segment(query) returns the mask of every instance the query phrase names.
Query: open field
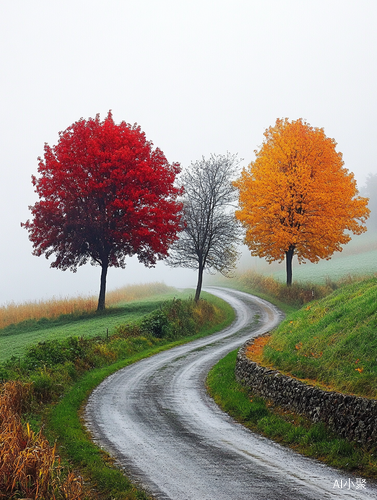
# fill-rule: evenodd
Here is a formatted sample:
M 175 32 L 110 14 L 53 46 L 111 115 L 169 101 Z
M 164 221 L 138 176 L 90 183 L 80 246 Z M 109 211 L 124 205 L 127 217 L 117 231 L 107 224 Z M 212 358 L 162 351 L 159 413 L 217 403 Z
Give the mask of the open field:
M 36 320 L 44 318 L 50 319 L 54 319 L 64 315 L 78 315 L 95 312 L 97 306 L 98 298 L 93 296 L 81 296 L 69 298 L 53 298 L 49 300 L 44 300 L 32 302 L 16 303 L 10 303 L 0 307 L 0 329 L 12 324 L 18 323 L 29 320 Z M 175 289 L 162 283 L 149 283 L 145 284 L 130 285 L 107 292 L 106 297 L 106 306 L 119 306 L 129 302 L 146 298 L 151 296 L 169 293 L 174 293 Z
M 131 323 L 161 306 L 166 301 L 175 298 L 187 298 L 193 294 L 192 290 L 182 291 L 173 290 L 166 287 L 166 291 L 157 295 L 150 296 L 142 300 L 134 301 L 108 308 L 104 313 L 89 312 L 83 315 L 67 315 L 59 318 L 31 320 L 8 326 L 0 330 L 0 363 L 13 356 L 20 357 L 24 354 L 27 347 L 38 342 L 49 340 L 61 340 L 70 336 L 81 337 L 90 337 L 105 336 L 108 329 L 109 335 L 116 325 L 123 323 Z

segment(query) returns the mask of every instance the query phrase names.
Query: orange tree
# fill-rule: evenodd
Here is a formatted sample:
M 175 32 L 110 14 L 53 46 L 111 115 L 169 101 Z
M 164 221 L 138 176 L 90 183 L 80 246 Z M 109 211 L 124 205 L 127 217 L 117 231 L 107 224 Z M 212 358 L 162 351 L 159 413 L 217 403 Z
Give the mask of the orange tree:
M 305 260 L 316 262 L 323 258 L 328 259 L 336 251 L 342 251 L 342 246 L 351 240 L 349 233 L 359 234 L 366 231 L 364 224 L 369 214 L 368 199 L 359 196 L 354 177 L 344 166 L 341 153 L 336 151 L 336 142 L 326 136 L 323 129 L 314 128 L 301 119 L 290 121 L 286 119 L 278 119 L 274 127 L 269 128 L 264 132 L 265 139 L 259 151 L 255 151 L 256 160 L 243 170 L 241 176 L 234 184 L 238 188 L 240 208 L 235 214 L 246 229 L 245 241 L 254 256 L 264 257 L 269 262 L 286 260 L 287 278 L 287 285 L 292 284 L 292 257 L 297 254 L 299 263 Z

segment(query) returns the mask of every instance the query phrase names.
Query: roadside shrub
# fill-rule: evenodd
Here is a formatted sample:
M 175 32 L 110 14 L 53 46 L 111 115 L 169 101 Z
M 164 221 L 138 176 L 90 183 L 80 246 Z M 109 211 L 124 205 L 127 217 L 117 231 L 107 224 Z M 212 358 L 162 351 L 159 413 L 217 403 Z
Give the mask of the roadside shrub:
M 156 310 L 151 313 L 145 317 L 142 321 L 140 326 L 142 331 L 151 335 L 157 338 L 164 338 L 168 336 L 171 330 L 166 310 Z
M 124 338 L 135 337 L 139 336 L 143 333 L 139 324 L 122 324 L 115 327 L 114 330 L 112 337 L 120 337 Z
M 46 369 L 35 375 L 31 379 L 33 383 L 33 393 L 35 397 L 38 402 L 47 402 L 51 400 L 53 394 L 56 393 L 55 384 L 50 373 L 49 374 Z
M 41 368 L 44 366 L 53 366 L 64 362 L 65 358 L 63 350 L 61 346 L 60 342 L 48 341 L 43 341 L 29 347 L 23 360 L 24 366 L 28 369 L 32 369 Z
M 9 372 L 4 366 L 0 366 L 0 383 L 3 383 L 9 380 L 10 379 Z
M 194 304 L 192 315 L 195 322 L 197 328 L 202 328 L 205 324 L 210 323 L 216 320 L 216 315 L 217 311 L 210 303 L 202 299 L 200 302 Z
M 75 359 L 84 357 L 90 345 L 90 341 L 86 339 L 74 337 L 69 337 L 61 341 L 52 340 L 40 342 L 29 347 L 23 359 L 22 363 L 25 368 L 29 370 L 46 367 L 52 368 L 57 365 L 62 364 L 68 361 L 74 361 Z
M 118 359 L 124 358 L 133 354 L 137 352 L 142 348 L 147 349 L 156 345 L 160 343 L 160 339 L 152 337 L 139 336 L 132 338 L 124 339 L 115 337 L 110 340 L 109 349 L 116 355 Z
M 191 299 L 188 300 L 174 299 L 162 306 L 160 310 L 157 310 L 151 313 L 143 319 L 140 325 L 141 331 L 156 338 L 178 339 L 183 336 L 193 335 L 201 329 L 206 324 L 208 324 L 214 320 L 216 315 L 216 308 L 205 300 L 201 300 L 197 303 Z
M 195 315 L 195 311 L 205 303 L 203 300 L 199 302 L 200 306 L 195 303 L 192 299 L 185 301 L 178 299 L 174 299 L 171 303 L 167 304 L 165 311 L 170 325 L 170 336 L 174 339 L 186 335 L 194 335 L 200 328 L 199 316 Z
M 104 343 L 98 343 L 92 347 L 86 358 L 92 366 L 98 367 L 113 363 L 117 360 L 117 355 L 113 352 L 111 348 L 107 343 L 103 342 Z

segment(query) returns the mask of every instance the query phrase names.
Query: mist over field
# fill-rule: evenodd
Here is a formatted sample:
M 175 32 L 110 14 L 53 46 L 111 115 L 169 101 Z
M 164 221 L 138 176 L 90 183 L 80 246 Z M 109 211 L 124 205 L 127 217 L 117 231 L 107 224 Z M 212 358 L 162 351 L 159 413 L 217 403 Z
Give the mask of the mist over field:
M 343 0 L 277 1 L 236 0 L 232 2 L 206 0 L 181 3 L 170 0 L 133 2 L 117 0 L 54 3 L 42 0 L 27 3 L 17 0 L 3 4 L 0 18 L 2 111 L 0 120 L 1 170 L 0 197 L 1 271 L 0 304 L 78 295 L 98 295 L 101 267 L 83 266 L 75 273 L 50 269 L 50 260 L 34 257 L 27 233 L 19 224 L 31 217 L 28 207 L 36 202 L 30 176 L 37 174 L 37 157 L 43 155 L 45 142 L 52 146 L 58 142 L 58 134 L 82 117 L 86 119 L 100 113 L 101 119 L 112 109 L 114 122 L 138 123 L 148 139 L 164 152 L 169 162 L 180 162 L 182 167 L 211 154 L 238 153 L 244 167 L 254 159 L 254 152 L 263 142 L 263 132 L 279 118 L 305 119 L 314 127 L 323 127 L 327 136 L 336 139 L 347 169 L 354 172 L 359 188 L 365 186 L 368 174 L 377 172 L 374 146 L 377 135 L 376 109 L 377 67 L 377 3 L 373 0 Z M 129 284 L 160 281 L 180 287 L 195 286 L 196 272 L 169 268 L 161 262 L 149 270 L 130 257 L 125 270 L 110 268 L 107 281 L 109 290 Z M 354 238 L 346 250 L 329 261 L 293 267 L 293 280 L 300 278 L 301 269 L 310 268 L 324 276 L 339 262 L 352 273 L 358 265 L 373 270 L 377 250 L 373 248 L 377 227 L 371 227 L 368 234 Z M 283 273 L 285 264 L 268 266 L 263 260 L 252 258 L 244 249 L 240 267 L 253 267 L 259 272 Z M 363 251 L 364 258 L 355 258 L 358 251 Z
M 337 281 L 345 278 L 349 276 L 366 276 L 377 273 L 377 234 L 371 231 L 362 235 L 353 237 L 352 241 L 343 247 L 343 251 L 334 253 L 331 259 L 327 260 L 323 259 L 316 263 L 306 262 L 299 264 L 294 256 L 293 265 L 293 282 L 300 281 L 324 284 L 327 280 Z M 286 263 L 274 262 L 270 264 L 263 260 L 256 257 L 251 257 L 248 248 L 244 247 L 238 268 L 238 273 L 241 274 L 247 270 L 251 269 L 258 273 L 269 275 L 284 283 L 286 280 Z

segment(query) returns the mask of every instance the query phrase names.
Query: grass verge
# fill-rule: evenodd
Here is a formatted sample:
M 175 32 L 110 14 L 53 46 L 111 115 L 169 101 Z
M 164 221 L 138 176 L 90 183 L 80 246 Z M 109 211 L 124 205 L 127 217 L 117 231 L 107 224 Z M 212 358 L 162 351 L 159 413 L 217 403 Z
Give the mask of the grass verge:
M 318 459 L 332 466 L 343 469 L 364 477 L 377 478 L 377 461 L 375 455 L 376 451 L 369 451 L 363 447 L 340 438 L 329 430 L 321 423 L 314 424 L 302 417 L 275 407 L 261 398 L 254 395 L 235 380 L 235 367 L 237 351 L 233 351 L 214 366 L 207 377 L 207 388 L 210 395 L 222 409 L 251 430 L 289 447 L 306 456 Z

